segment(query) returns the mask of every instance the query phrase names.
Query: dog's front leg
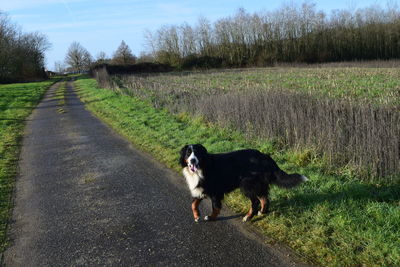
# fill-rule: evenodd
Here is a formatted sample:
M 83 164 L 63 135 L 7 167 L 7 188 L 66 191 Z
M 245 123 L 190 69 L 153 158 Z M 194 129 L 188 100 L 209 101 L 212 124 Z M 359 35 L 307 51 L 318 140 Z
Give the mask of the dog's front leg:
M 192 210 L 195 222 L 199 222 L 200 216 L 199 210 L 198 208 L 202 199 L 198 198 L 193 198 L 191 208 L 192 206 Z
M 222 207 L 222 202 L 221 204 L 222 198 L 218 197 L 213 197 L 211 198 L 212 204 L 212 210 L 213 208 L 211 215 L 205 217 L 204 219 L 207 221 L 209 221 L 216 220 L 219 214 Z

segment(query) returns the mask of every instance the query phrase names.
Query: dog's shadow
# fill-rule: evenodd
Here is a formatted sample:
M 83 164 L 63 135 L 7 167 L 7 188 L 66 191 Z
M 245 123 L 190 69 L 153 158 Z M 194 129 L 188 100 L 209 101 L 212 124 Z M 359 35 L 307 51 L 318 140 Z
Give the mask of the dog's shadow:
M 277 201 L 276 205 L 280 208 L 284 208 L 297 207 L 304 210 L 308 210 L 312 209 L 317 205 L 324 202 L 328 202 L 333 207 L 342 203 L 350 201 L 367 201 L 391 203 L 395 203 L 400 201 L 400 184 L 389 185 L 385 186 L 379 186 L 371 184 L 350 183 L 342 189 L 336 192 L 333 189 L 332 192 L 306 192 L 297 194 L 289 199 L 281 200 L 275 200 Z
M 306 212 L 313 209 L 316 206 L 322 203 L 327 202 L 331 207 L 338 206 L 348 201 L 369 201 L 391 203 L 396 203 L 400 201 L 400 184 L 389 185 L 385 186 L 378 186 L 370 184 L 350 183 L 343 189 L 336 192 L 332 190 L 334 192 L 317 192 L 307 191 L 300 193 L 300 192 L 289 198 L 290 199 L 279 198 L 271 202 L 271 206 L 269 211 L 267 214 L 259 215 L 254 216 L 251 220 L 252 223 L 268 218 L 269 212 L 276 212 L 284 214 L 286 209 L 291 210 L 294 206 L 300 212 Z M 237 214 L 224 216 L 223 214 L 215 220 L 211 221 L 202 221 L 207 223 L 210 222 L 227 221 L 236 219 L 245 216 L 245 213 L 239 213 Z
M 214 220 L 210 222 L 221 221 L 226 221 L 238 218 L 243 216 L 245 215 L 239 214 L 235 214 L 237 215 L 221 216 L 219 217 L 215 220 Z
M 327 193 L 306 192 L 297 194 L 289 199 L 278 199 L 272 202 L 272 206 L 268 213 L 261 215 L 257 215 L 252 218 L 250 222 L 254 223 L 268 218 L 269 212 L 274 211 L 283 214 L 285 209 L 291 209 L 294 207 L 300 211 L 304 211 L 305 212 L 313 209 L 317 205 L 326 202 L 332 207 L 337 206 L 349 201 L 368 201 L 388 203 L 398 203 L 400 200 L 400 184 L 396 185 L 380 186 L 366 184 L 350 183 L 342 190 L 337 192 Z M 235 218 L 245 215 L 243 213 L 235 216 L 228 216 Z
M 221 214 L 220 216 L 215 219 L 211 220 L 205 220 L 204 217 L 199 221 L 202 223 L 209 223 L 225 221 L 233 220 L 244 216 L 246 214 L 226 214 L 228 215 Z M 229 211 L 226 213 L 230 213 Z

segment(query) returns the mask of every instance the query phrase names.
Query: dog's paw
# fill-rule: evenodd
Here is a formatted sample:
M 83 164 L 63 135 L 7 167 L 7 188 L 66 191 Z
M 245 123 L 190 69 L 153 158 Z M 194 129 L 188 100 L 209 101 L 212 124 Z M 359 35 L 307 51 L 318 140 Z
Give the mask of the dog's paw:
M 216 219 L 216 217 L 210 216 L 205 216 L 204 219 L 206 221 L 215 221 Z
M 265 212 L 260 211 L 259 210 L 257 214 L 258 216 L 265 215 L 268 213 L 268 211 L 263 211 Z
M 249 216 L 247 215 L 245 216 L 244 216 L 242 220 L 243 222 L 247 222 L 249 220 Z

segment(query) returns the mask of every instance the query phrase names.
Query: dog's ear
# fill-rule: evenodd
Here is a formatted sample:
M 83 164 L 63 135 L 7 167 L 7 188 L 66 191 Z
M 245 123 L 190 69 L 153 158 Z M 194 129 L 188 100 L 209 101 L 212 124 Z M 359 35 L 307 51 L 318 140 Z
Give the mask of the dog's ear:
M 180 157 L 179 162 L 182 167 L 186 167 L 187 165 L 187 163 L 185 161 L 186 149 L 187 151 L 188 145 L 185 145 L 180 151 Z
M 208 152 L 206 148 L 201 144 L 196 144 L 197 148 L 202 150 L 202 153 L 207 154 Z

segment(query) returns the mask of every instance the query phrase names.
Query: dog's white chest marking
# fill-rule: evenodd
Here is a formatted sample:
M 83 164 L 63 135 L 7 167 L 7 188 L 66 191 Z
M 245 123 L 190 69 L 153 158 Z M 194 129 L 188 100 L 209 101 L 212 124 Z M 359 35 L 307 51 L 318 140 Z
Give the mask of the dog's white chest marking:
M 188 167 L 185 167 L 183 170 L 183 174 L 186 180 L 188 186 L 191 192 L 192 197 L 199 198 L 204 198 L 206 197 L 203 192 L 205 190 L 201 187 L 198 187 L 198 185 L 201 179 L 203 179 L 203 176 L 201 170 L 197 170 L 196 172 L 192 172 Z

